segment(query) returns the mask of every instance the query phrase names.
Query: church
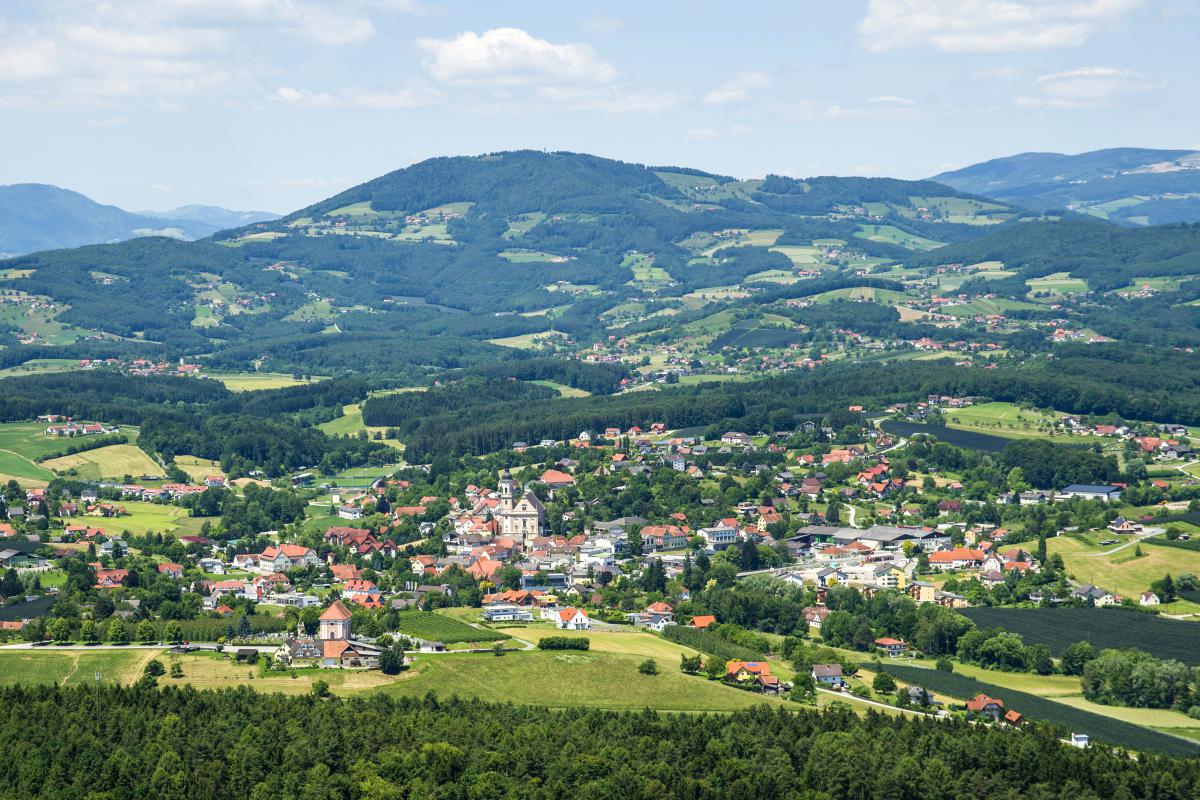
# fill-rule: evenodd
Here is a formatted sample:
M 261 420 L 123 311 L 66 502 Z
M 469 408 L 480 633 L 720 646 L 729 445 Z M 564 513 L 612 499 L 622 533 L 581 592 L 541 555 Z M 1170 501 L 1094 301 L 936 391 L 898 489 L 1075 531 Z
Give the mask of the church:
M 351 638 L 351 613 L 339 599 L 329 606 L 319 618 L 321 653 L 320 666 L 325 667 L 362 668 L 379 668 L 379 659 L 381 648 L 364 642 L 356 641 Z
M 497 521 L 500 535 L 520 537 L 523 544 L 544 533 L 546 515 L 545 508 L 537 496 L 530 489 L 518 497 L 516 493 L 516 483 L 509 470 L 505 469 L 499 480 L 499 503 L 493 513 Z

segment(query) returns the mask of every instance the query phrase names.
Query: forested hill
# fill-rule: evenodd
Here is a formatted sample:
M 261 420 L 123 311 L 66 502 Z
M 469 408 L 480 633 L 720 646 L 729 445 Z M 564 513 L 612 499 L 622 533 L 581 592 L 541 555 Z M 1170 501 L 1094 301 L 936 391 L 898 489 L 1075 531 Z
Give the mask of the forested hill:
M 931 179 L 960 190 L 1011 203 L 1037 211 L 1071 208 L 1123 224 L 1135 225 L 1158 224 L 1200 220 L 1200 150 L 1160 150 L 1140 148 L 1114 148 L 1073 155 L 1050 153 L 1025 153 L 992 160 L 935 176 Z
M 1023 279 L 1061 272 L 1069 272 L 1072 276 L 1086 280 L 1093 290 L 1105 291 L 1129 284 L 1135 278 L 1150 278 L 1158 276 L 1195 276 L 1200 274 L 1200 224 L 1182 224 L 1142 229 L 1121 228 L 1084 218 L 1072 218 L 1056 221 L 1032 221 L 998 230 L 975 240 L 952 245 L 925 254 L 915 255 L 908 260 L 909 266 L 925 266 L 957 262 L 971 264 L 994 260 L 1002 262 L 1007 268 L 1021 271 Z
M 279 220 L 257 222 L 195 244 L 152 238 L 110 245 L 38 253 L 0 263 L 0 287 L 19 304 L 45 309 L 58 341 L 20 314 L 0 318 L 0 344 L 73 345 L 75 358 L 109 352 L 118 345 L 129 353 L 153 350 L 155 356 L 199 358 L 214 366 L 328 374 L 349 370 L 418 379 L 438 371 L 521 357 L 521 352 L 494 342 L 549 332 L 578 343 L 608 336 L 603 314 L 648 297 L 673 312 L 727 304 L 729 286 L 761 293 L 805 269 L 852 276 L 864 266 L 899 263 L 916 251 L 973 238 L 1012 223 L 1021 213 L 1008 205 L 981 200 L 933 182 L 851 178 L 738 180 L 684 168 L 654 168 L 579 154 L 520 151 L 473 157 L 436 158 L 383 176 Z

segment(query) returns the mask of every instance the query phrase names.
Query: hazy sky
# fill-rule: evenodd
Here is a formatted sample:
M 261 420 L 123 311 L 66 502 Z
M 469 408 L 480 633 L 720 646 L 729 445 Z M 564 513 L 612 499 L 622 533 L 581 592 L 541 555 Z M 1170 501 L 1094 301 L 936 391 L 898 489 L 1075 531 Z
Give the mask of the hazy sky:
M 363 180 L 431 156 L 527 147 L 582 151 L 644 163 L 692 166 L 735 176 L 861 174 L 921 177 L 949 168 L 1027 150 L 1076 152 L 1108 146 L 1200 147 L 1200 4 L 1193 0 L 839 0 L 743 3 L 661 0 L 599 3 L 522 0 L 113 0 L 3 0 L 0 13 L 0 182 L 55 183 L 133 210 L 199 202 L 283 212 L 302 206 Z

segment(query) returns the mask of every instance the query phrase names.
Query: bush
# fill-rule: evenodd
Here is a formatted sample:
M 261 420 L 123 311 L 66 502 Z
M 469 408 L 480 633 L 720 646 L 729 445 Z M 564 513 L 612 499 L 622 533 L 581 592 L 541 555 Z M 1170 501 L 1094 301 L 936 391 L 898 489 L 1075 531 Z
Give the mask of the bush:
M 953 673 L 953 663 L 949 657 L 944 656 L 937 659 L 935 666 L 938 671 L 949 673 Z
M 896 683 L 893 677 L 884 671 L 878 671 L 875 676 L 871 687 L 877 692 L 882 694 L 895 691 L 896 687 Z
M 689 657 L 681 654 L 681 669 L 684 673 L 691 674 L 695 674 L 699 672 L 702 666 L 701 656 L 697 655 Z
M 156 658 L 149 661 L 145 666 L 143 671 L 144 675 L 156 677 L 165 674 L 165 669 L 162 663 L 159 659 Z
M 590 647 L 590 642 L 588 638 L 582 637 L 551 636 L 542 638 L 538 643 L 538 648 L 542 650 L 574 650 L 587 651 Z
M 639 673 L 646 675 L 657 675 L 658 673 L 657 662 L 652 658 L 648 658 L 639 664 L 638 669 Z

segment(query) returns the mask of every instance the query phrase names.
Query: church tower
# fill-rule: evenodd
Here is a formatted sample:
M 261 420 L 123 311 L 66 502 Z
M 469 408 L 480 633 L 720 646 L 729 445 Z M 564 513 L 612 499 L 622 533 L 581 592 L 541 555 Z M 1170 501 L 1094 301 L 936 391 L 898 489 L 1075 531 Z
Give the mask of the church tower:
M 500 496 L 499 509 L 503 512 L 507 512 L 512 510 L 514 506 L 515 481 L 512 476 L 510 471 L 506 468 L 501 475 L 499 482 L 499 492 Z
M 336 600 L 319 618 L 320 628 L 320 638 L 324 641 L 344 641 L 350 639 L 350 629 L 351 613 L 340 600 Z

